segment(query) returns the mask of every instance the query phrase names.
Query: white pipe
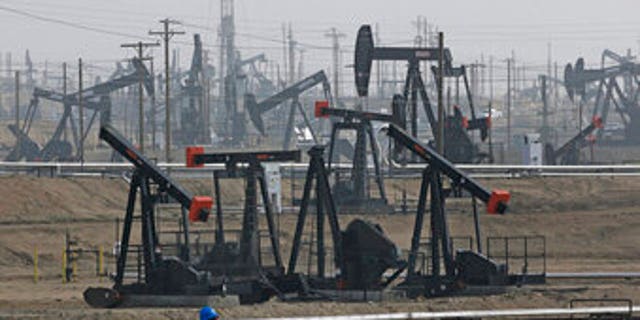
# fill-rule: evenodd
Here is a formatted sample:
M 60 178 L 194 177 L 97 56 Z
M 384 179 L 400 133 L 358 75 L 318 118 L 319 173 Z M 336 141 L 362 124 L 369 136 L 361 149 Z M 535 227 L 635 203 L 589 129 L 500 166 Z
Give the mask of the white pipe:
M 625 313 L 630 311 L 629 307 L 620 307 L 610 306 L 608 307 L 565 308 L 542 308 L 520 309 L 490 310 L 447 311 L 443 312 L 417 312 L 401 313 L 379 314 L 368 314 L 337 316 L 321 316 L 299 317 L 267 318 L 255 318 L 250 320 L 390 320 L 395 319 L 399 320 L 412 319 L 446 319 L 469 318 L 487 318 L 510 317 L 525 317 L 558 316 L 581 315 L 596 314 Z M 631 310 L 633 312 L 639 312 L 640 308 L 634 305 Z

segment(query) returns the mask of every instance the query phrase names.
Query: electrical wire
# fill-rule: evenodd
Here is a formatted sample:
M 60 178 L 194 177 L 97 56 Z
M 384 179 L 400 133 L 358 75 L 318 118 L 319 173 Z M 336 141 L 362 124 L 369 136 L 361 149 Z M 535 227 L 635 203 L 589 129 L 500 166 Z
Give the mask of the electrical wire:
M 130 38 L 139 39 L 149 39 L 147 38 L 132 34 L 109 30 L 101 28 L 94 27 L 73 22 L 66 21 L 59 19 L 46 17 L 38 15 L 21 10 L 8 7 L 4 5 L 0 5 L 0 11 L 8 12 L 30 18 L 46 22 L 54 23 L 70 27 L 87 31 L 90 31 L 107 35 Z

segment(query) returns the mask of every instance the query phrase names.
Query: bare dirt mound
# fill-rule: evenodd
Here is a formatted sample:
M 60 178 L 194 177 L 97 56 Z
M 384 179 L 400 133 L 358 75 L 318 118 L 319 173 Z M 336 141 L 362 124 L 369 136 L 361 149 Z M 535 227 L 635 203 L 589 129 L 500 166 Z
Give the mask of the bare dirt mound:
M 126 181 L 116 178 L 40 178 L 28 176 L 1 177 L 0 180 L 0 207 L 0 223 L 27 221 L 53 222 L 65 220 L 99 219 L 121 214 L 126 202 Z

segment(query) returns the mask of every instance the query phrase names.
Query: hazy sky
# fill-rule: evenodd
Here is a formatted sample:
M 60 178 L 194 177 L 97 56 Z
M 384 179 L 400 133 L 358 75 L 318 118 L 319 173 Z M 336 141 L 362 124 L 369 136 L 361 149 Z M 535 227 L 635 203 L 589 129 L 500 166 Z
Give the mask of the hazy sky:
M 640 37 L 640 21 L 637 17 L 640 0 L 614 0 L 604 1 L 582 0 L 452 0 L 441 1 L 330 0 L 235 0 L 237 43 L 244 56 L 264 51 L 271 59 L 281 61 L 282 23 L 292 23 L 295 38 L 305 50 L 306 74 L 331 65 L 330 40 L 323 35 L 332 26 L 346 35 L 341 41 L 343 49 L 343 64 L 351 63 L 354 38 L 359 26 L 364 23 L 378 23 L 381 41 L 398 45 L 411 45 L 416 33 L 413 23 L 417 15 L 422 15 L 445 32 L 446 45 L 452 49 L 454 60 L 459 63 L 470 62 L 491 55 L 498 61 L 508 56 L 514 49 L 516 57 L 540 71 L 544 70 L 547 58 L 547 44 L 551 43 L 554 59 L 563 64 L 585 55 L 589 64 L 597 63 L 604 47 L 620 51 L 631 48 L 636 54 Z M 111 61 L 128 56 L 131 52 L 120 48 L 121 43 L 139 40 L 133 37 L 147 38 L 148 29 L 160 29 L 159 18 L 169 17 L 181 20 L 184 24 L 181 28 L 190 35 L 176 37 L 185 67 L 191 51 L 188 45 L 194 32 L 201 33 L 206 45 L 215 46 L 220 13 L 220 0 L 0 0 L 0 20 L 2 61 L 6 51 L 13 52 L 14 62 L 22 62 L 25 49 L 30 49 L 32 58 L 37 62 L 47 60 L 51 62 L 75 61 L 80 55 L 89 63 L 111 68 Z M 39 20 L 37 17 L 72 23 L 75 27 L 63 25 L 58 22 Z M 111 33 L 85 30 L 84 26 Z M 213 59 L 218 54 L 211 46 Z M 36 16 L 26 18 L 25 12 Z M 10 11 L 19 10 L 22 14 Z

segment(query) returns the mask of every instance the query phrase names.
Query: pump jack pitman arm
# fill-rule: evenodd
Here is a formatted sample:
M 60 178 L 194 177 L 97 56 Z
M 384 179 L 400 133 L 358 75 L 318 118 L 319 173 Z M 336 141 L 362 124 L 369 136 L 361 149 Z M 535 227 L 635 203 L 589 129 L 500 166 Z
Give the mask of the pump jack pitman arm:
M 440 171 L 453 180 L 453 184 L 460 186 L 479 199 L 487 204 L 487 212 L 491 214 L 504 214 L 507 209 L 507 204 L 511 196 L 508 191 L 498 189 L 490 191 L 482 186 L 466 174 L 461 171 L 445 158 L 439 154 L 429 146 L 423 144 L 419 141 L 394 124 L 390 124 L 386 133 L 398 143 L 406 147 L 427 162 L 432 169 Z
M 151 179 L 184 207 L 189 209 L 189 220 L 193 222 L 200 221 L 206 221 L 213 203 L 212 197 L 202 196 L 193 196 L 191 193 L 184 189 L 171 178 L 163 172 L 154 164 L 144 156 L 125 138 L 114 128 L 109 125 L 101 126 L 99 137 L 110 145 L 115 150 L 128 160 L 144 175 Z

